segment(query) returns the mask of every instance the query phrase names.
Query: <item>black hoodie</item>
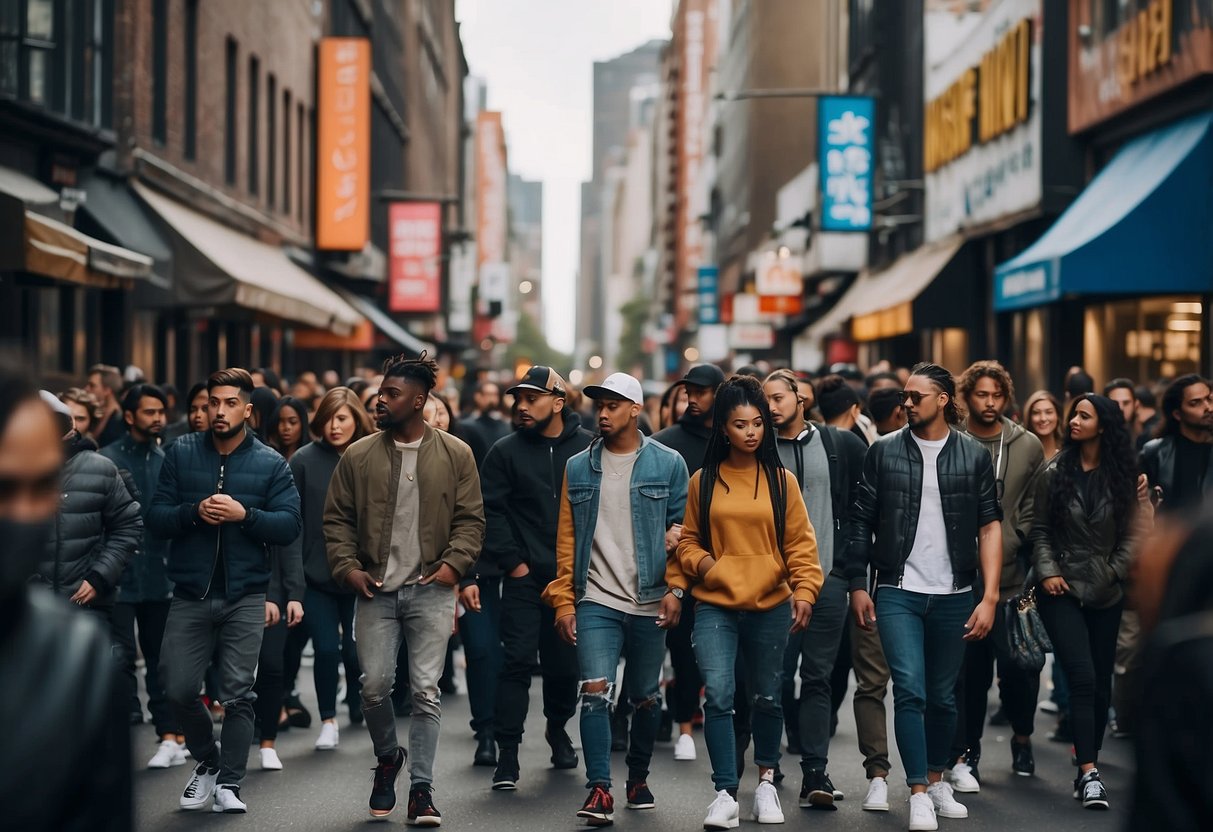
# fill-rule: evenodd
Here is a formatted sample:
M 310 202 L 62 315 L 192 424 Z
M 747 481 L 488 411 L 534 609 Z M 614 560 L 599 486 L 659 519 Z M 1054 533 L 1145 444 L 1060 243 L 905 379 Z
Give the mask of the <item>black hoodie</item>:
M 690 475 L 702 469 L 707 449 L 713 430 L 705 425 L 706 417 L 685 414 L 679 422 L 654 434 L 652 439 L 678 452 L 683 458 Z
M 558 438 L 550 439 L 527 430 L 520 430 L 497 441 L 485 458 L 481 474 L 487 528 L 483 551 L 477 567 L 479 574 L 495 574 L 494 566 L 506 575 L 523 562 L 528 564 L 541 586 L 556 577 L 555 548 L 560 495 L 567 461 L 590 445 L 594 435 L 581 428 L 580 416 L 570 410 L 564 410 L 564 430 Z

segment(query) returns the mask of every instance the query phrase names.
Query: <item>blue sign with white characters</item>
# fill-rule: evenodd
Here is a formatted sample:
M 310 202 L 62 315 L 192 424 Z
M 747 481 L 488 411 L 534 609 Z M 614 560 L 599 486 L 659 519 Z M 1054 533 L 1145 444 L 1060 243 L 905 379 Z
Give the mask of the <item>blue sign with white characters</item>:
M 823 96 L 818 99 L 819 159 L 821 202 L 820 227 L 822 231 L 853 232 L 868 232 L 872 226 L 875 103 L 873 98 L 857 96 Z
M 712 266 L 703 266 L 698 269 L 698 293 L 699 323 L 704 324 L 719 324 L 718 267 Z

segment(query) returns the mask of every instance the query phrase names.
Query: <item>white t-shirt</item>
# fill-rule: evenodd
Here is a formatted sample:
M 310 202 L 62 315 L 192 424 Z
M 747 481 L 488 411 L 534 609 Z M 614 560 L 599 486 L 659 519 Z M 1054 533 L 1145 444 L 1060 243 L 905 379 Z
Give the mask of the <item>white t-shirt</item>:
M 416 479 L 419 450 L 422 438 L 410 443 L 395 442 L 396 449 L 401 455 L 401 469 L 393 520 L 388 562 L 381 589 L 386 592 L 394 592 L 403 586 L 417 583 L 421 578 L 421 554 L 419 536 L 419 493 Z
M 923 457 L 922 491 L 916 533 L 912 548 L 905 565 L 901 587 L 906 590 L 927 594 L 953 594 L 970 591 L 970 587 L 953 589 L 954 576 L 949 555 L 946 525 L 942 505 L 937 466 L 938 458 L 948 439 L 931 441 L 922 439 L 911 432 L 911 436 L 918 446 Z

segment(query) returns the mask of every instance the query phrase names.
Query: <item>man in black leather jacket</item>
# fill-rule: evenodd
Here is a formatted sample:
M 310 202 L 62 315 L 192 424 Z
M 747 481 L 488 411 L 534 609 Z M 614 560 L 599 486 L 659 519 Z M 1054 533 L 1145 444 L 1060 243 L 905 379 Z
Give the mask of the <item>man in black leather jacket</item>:
M 880 440 L 868 450 L 852 524 L 846 569 L 851 591 L 851 605 L 859 626 L 867 630 L 877 624 L 894 683 L 895 723 L 898 745 L 910 789 L 910 828 L 930 828 L 936 816 L 967 818 L 967 809 L 953 799 L 951 786 L 944 778 L 956 725 L 955 683 L 963 661 L 965 642 L 982 639 L 990 632 L 995 616 L 1002 563 L 1001 515 L 990 454 L 978 442 L 951 427 L 959 422 L 954 379 L 946 370 L 930 363 L 915 366 L 904 390 L 909 427 Z M 974 588 L 979 566 L 985 589 L 982 600 L 974 609 Z M 867 567 L 871 569 L 874 602 L 867 585 Z
M 46 587 L 28 583 L 48 542 L 59 505 L 62 444 L 59 438 L 71 423 L 57 424 L 32 383 L 17 372 L 0 368 L 0 540 L 5 541 L 0 556 L 0 734 L 0 766 L 11 775 L 0 781 L 0 803 L 4 808 L 3 829 L 14 831 L 118 832 L 133 828 L 130 748 L 124 697 L 118 693 L 107 633 L 95 616 L 81 614 Z
M 1141 455 L 1142 468 L 1151 487 L 1161 500 L 1159 511 L 1168 512 L 1200 505 L 1204 497 L 1213 494 L 1213 397 L 1208 381 L 1195 374 L 1178 377 L 1164 393 L 1160 413 L 1164 426 L 1157 438 L 1146 443 Z

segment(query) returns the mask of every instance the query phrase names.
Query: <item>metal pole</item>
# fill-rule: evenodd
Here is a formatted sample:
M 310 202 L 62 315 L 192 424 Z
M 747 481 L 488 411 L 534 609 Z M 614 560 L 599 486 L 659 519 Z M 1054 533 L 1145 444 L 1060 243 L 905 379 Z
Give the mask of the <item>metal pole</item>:
M 813 98 L 825 96 L 845 94 L 837 90 L 818 88 L 774 88 L 770 89 L 755 89 L 716 93 L 715 100 L 727 102 L 750 99 L 799 98 Z

